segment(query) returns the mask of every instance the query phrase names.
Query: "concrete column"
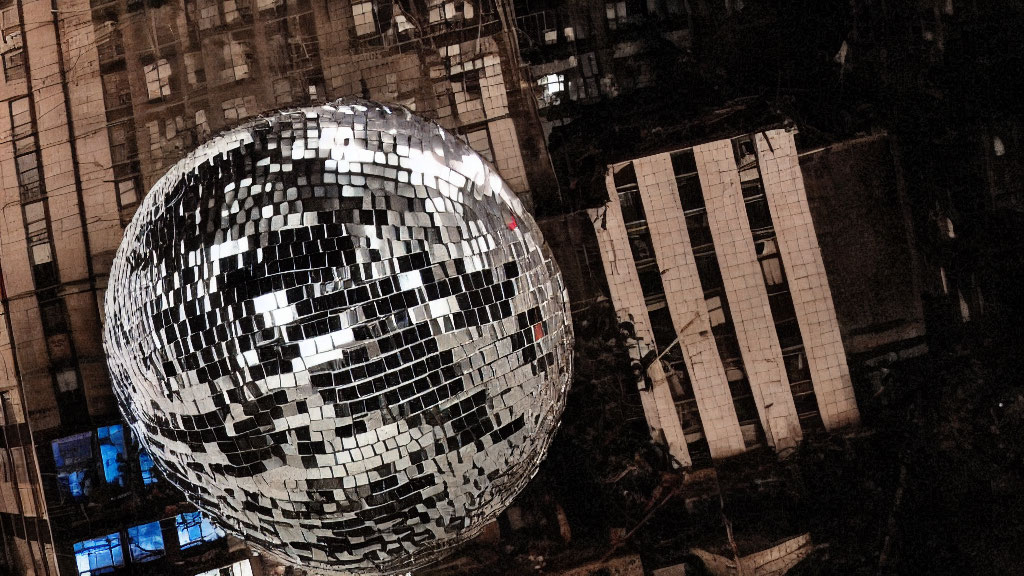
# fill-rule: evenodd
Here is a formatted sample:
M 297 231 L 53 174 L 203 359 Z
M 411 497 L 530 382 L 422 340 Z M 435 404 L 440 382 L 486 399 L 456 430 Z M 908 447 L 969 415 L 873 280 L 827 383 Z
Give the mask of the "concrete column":
M 669 154 L 661 154 L 634 161 L 641 195 L 671 317 L 686 359 L 686 363 L 711 455 L 715 460 L 744 452 L 745 447 L 724 369 L 710 326 L 707 309 L 693 254 Z
M 811 216 L 792 132 L 779 129 L 755 136 L 765 191 L 777 235 L 779 247 L 802 337 L 821 417 L 826 428 L 833 429 L 859 423 L 859 414 L 831 292 Z
M 747 376 L 769 444 L 780 450 L 799 444 L 802 435 L 771 312 L 768 296 L 748 221 L 738 173 L 730 140 L 720 140 L 695 147 L 694 151 L 714 243 L 734 326 Z
M 632 322 L 640 349 L 629 351 L 634 358 L 640 358 L 655 348 L 653 333 L 644 298 L 630 248 L 628 238 L 611 172 L 605 177 L 610 200 L 605 207 L 587 210 L 594 226 L 613 304 L 620 322 Z M 641 400 L 647 421 L 655 439 L 663 435 L 671 453 L 683 466 L 688 466 L 691 462 L 682 427 L 677 414 L 669 386 L 660 362 L 654 362 L 647 371 L 653 384 L 650 389 L 640 391 Z

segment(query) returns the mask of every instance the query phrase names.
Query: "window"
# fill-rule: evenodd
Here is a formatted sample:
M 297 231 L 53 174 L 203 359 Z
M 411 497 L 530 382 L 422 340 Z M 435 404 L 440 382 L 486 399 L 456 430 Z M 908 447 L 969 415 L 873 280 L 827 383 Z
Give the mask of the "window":
M 717 262 L 715 252 L 696 255 L 695 260 L 699 278 L 703 291 L 707 293 L 721 288 L 725 285 Z
M 773 230 L 773 223 L 768 205 L 765 197 L 762 195 L 746 202 L 746 212 L 750 229 L 754 232 L 755 236 L 762 235 Z
M 14 138 L 20 138 L 32 134 L 34 130 L 31 116 L 30 97 L 24 97 L 10 102 L 10 111 L 12 122 L 12 134 Z
M 31 203 L 24 204 L 25 225 L 28 238 L 28 242 L 30 246 L 44 243 L 49 244 L 49 230 L 46 218 L 45 200 L 39 200 Z M 44 316 L 44 322 L 49 319 Z
M 58 391 L 62 393 L 73 392 L 79 388 L 77 375 L 74 369 L 65 369 L 56 373 L 55 377 L 57 384 Z
M 24 50 L 19 48 L 4 52 L 2 56 L 5 78 L 7 82 L 25 78 L 24 55 Z
M 108 484 L 114 484 L 125 487 L 125 469 L 127 462 L 123 425 L 113 425 L 99 428 L 97 431 L 104 478 Z
M 701 212 L 692 213 L 685 216 L 685 221 L 692 248 L 696 251 L 702 247 L 707 247 L 713 245 L 713 238 L 706 210 Z
M 733 141 L 735 159 L 741 182 L 745 182 L 761 178 L 758 168 L 758 162 L 754 140 L 751 136 L 744 136 Z
M 165 59 L 160 59 L 153 63 L 144 66 L 144 70 L 148 95 L 150 100 L 158 99 L 170 95 L 171 91 L 170 83 L 171 69 L 169 62 Z
M 795 317 L 786 321 L 776 321 L 776 330 L 780 345 L 782 349 L 786 349 L 795 347 L 802 346 L 802 338 L 799 329 L 798 323 Z
M 43 193 L 37 151 L 33 150 L 29 152 L 16 157 L 15 161 L 22 203 L 40 198 Z M 34 149 L 34 137 L 30 138 Z
M 92 441 L 92 433 L 86 432 L 53 441 L 51 444 L 57 472 L 58 483 L 63 494 L 78 499 L 89 495 L 92 488 L 92 480 L 90 470 L 93 464 Z
M 161 530 L 159 522 L 153 522 L 128 528 L 129 549 L 132 561 L 137 562 L 144 562 L 156 559 L 164 555 L 165 549 Z
M 138 195 L 136 178 L 132 177 L 124 180 L 115 181 L 119 201 L 121 208 L 125 208 L 133 206 L 138 202 Z
M 20 20 L 17 9 L 17 3 L 11 3 L 11 5 L 4 7 L 0 13 L 0 38 L 5 44 L 12 43 L 14 35 L 18 35 L 18 41 L 20 41 Z
M 648 306 L 648 313 L 655 342 L 660 353 L 663 352 L 676 340 L 677 336 L 671 317 L 670 311 L 666 303 L 663 301 L 654 305 Z
M 676 182 L 682 207 L 684 211 L 691 211 L 705 208 L 705 203 L 698 174 L 691 174 L 689 175 L 677 177 Z
M 537 80 L 541 88 L 540 103 L 541 106 L 555 105 L 559 104 L 560 100 L 559 94 L 565 90 L 565 78 L 563 74 L 548 74 Z
M 466 0 L 450 0 L 446 1 L 436 0 L 428 0 L 429 16 L 429 20 L 430 24 L 435 24 L 465 19 L 468 20 L 473 19 L 475 11 L 472 3 Z
M 206 542 L 211 542 L 223 537 L 225 532 L 214 526 L 205 516 L 198 512 L 179 514 L 176 518 L 176 526 L 179 543 L 182 550 L 188 549 Z
M 544 43 L 547 45 L 552 45 L 557 43 L 558 31 L 554 29 L 544 30 L 543 35 Z
M 783 358 L 788 378 L 791 384 L 795 384 L 799 382 L 809 381 L 811 378 L 805 352 L 801 349 L 800 351 L 784 355 Z
M 79 542 L 74 545 L 74 552 L 79 576 L 93 576 L 113 572 L 115 568 L 123 566 L 124 562 L 120 539 L 120 535 L 116 532 L 103 537 Z
M 638 190 L 635 187 L 631 189 L 621 190 L 618 193 L 620 206 L 625 224 L 641 223 L 646 221 L 646 216 Z
M 726 318 L 721 296 L 713 296 L 706 299 L 706 305 L 708 310 L 710 326 L 713 330 L 721 326 L 724 326 L 726 322 Z
M 143 485 L 147 486 L 158 482 L 159 478 L 155 464 L 152 458 L 145 449 L 140 450 L 139 457 L 140 469 L 143 482 Z
M 37 288 L 49 286 L 57 282 L 57 271 L 53 259 L 49 227 L 46 217 L 45 201 L 40 200 L 23 205 L 26 230 L 28 236 L 30 261 L 33 267 L 34 278 Z M 25 195 L 23 190 L 23 201 L 35 199 L 34 197 Z M 52 319 L 44 317 L 44 321 Z
M 671 153 L 671 160 L 674 174 L 677 178 L 698 173 L 693 148 Z
M 111 154 L 112 163 L 116 165 L 128 162 L 136 152 L 136 145 L 134 137 L 134 123 L 130 121 L 120 123 L 108 126 L 108 136 Z
M 640 232 L 630 233 L 628 238 L 634 261 L 638 263 L 655 258 L 655 253 L 653 247 L 653 242 L 649 232 L 645 228 Z
M 652 264 L 647 266 L 639 267 L 637 271 L 642 291 L 646 299 L 655 299 L 664 296 L 664 289 L 660 272 L 656 265 Z
M 463 91 L 470 99 L 478 99 L 482 97 L 482 90 L 480 82 L 480 72 L 477 68 L 472 70 L 468 70 L 462 74 L 461 82 Z
M 626 23 L 626 1 L 620 1 L 618 2 L 614 2 L 606 3 L 606 16 L 608 24 L 608 28 L 612 30 L 616 29 L 621 25 Z
M 62 301 L 58 299 L 40 304 L 40 313 L 42 320 L 44 334 L 48 336 L 56 334 L 66 333 L 68 330 L 68 321 Z
M 108 111 L 122 107 L 131 105 L 131 96 L 128 75 L 125 71 L 117 71 L 101 75 L 104 91 L 105 106 Z

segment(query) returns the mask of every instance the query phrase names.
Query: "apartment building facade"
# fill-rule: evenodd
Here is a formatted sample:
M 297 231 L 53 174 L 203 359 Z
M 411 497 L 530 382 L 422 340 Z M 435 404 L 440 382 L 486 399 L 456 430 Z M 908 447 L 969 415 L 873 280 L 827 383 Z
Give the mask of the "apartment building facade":
M 854 351 L 860 357 L 893 345 L 907 355 L 922 354 L 924 329 L 919 294 L 914 288 L 915 266 L 910 253 L 906 219 L 898 203 L 875 207 L 891 212 L 894 241 L 876 244 L 896 247 L 891 270 L 866 274 L 905 274 L 906 290 L 891 293 L 883 286 L 871 287 L 836 266 L 827 271 L 816 225 L 827 230 L 826 254 L 835 255 L 837 245 L 856 246 L 861 230 L 836 228 L 829 220 L 828 202 L 840 203 L 849 194 L 816 195 L 816 215 L 812 213 L 798 155 L 792 130 L 777 128 L 612 164 L 607 173 L 608 204 L 587 210 L 595 230 L 612 303 L 629 336 L 647 422 L 656 439 L 664 442 L 682 466 L 697 465 L 768 445 L 778 452 L 795 447 L 809 431 L 833 431 L 857 425 L 861 418 L 847 357 Z M 893 315 L 876 321 L 845 312 L 846 326 L 841 326 L 833 293 L 844 295 L 843 310 L 855 310 L 876 301 Z M 869 241 L 875 234 L 861 221 Z M 870 258 L 875 255 L 868 249 L 860 256 Z M 829 282 L 842 284 L 837 292 Z
M 0 213 L 0 316 L 0 540 L 0 568 L 28 575 L 123 574 L 263 574 L 264 566 L 242 543 L 220 533 L 155 472 L 151 459 L 138 449 L 120 419 L 111 390 L 101 343 L 102 303 L 110 265 L 125 227 L 148 189 L 175 161 L 212 134 L 267 110 L 321 103 L 340 96 L 359 96 L 403 105 L 455 132 L 496 165 L 515 191 L 529 203 L 529 190 L 554 182 L 549 163 L 524 160 L 546 156 L 542 134 L 534 121 L 532 96 L 523 94 L 511 6 L 500 0 L 400 2 L 377 0 L 321 3 L 299 0 L 1 0 L 0 9 L 3 73 L 0 77 Z

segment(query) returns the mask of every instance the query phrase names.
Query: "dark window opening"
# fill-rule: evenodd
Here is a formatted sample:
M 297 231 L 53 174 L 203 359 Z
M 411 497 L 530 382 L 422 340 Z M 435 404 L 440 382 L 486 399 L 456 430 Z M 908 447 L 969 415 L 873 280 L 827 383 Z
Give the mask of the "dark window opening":
M 462 83 L 464 91 L 471 99 L 478 99 L 482 98 L 482 90 L 480 82 L 480 77 L 479 70 L 474 69 L 465 72 L 462 76 Z
M 784 349 L 803 345 L 797 321 L 795 318 L 791 320 L 776 323 L 776 329 L 780 345 Z
M 635 223 L 646 221 L 646 216 L 638 190 L 635 188 L 618 191 L 619 200 L 624 222 L 628 225 Z
M 674 175 L 678 178 L 684 176 L 697 174 L 697 169 L 693 148 L 671 153 L 671 159 Z
M 640 263 L 655 259 L 655 255 L 652 238 L 648 230 L 644 229 L 636 232 L 631 232 L 628 236 L 631 252 L 636 263 Z
M 756 237 L 761 233 L 770 232 L 773 228 L 773 223 L 769 207 L 765 196 L 761 196 L 746 202 L 746 211 L 750 228 Z
M 619 189 L 626 186 L 637 186 L 637 179 L 634 166 L 632 162 L 629 162 L 619 167 L 613 169 L 613 177 L 615 188 Z
M 653 265 L 637 268 L 639 280 L 645 299 L 653 299 L 664 295 L 664 289 L 660 272 L 657 267 Z
M 45 335 L 50 336 L 68 332 L 68 318 L 62 301 L 58 300 L 40 304 L 40 313 L 42 318 L 43 330 Z
M 711 253 L 696 255 L 695 260 L 699 278 L 702 288 L 705 293 L 720 289 L 724 287 L 724 282 L 716 257 L 716 253 Z
M 692 248 L 696 252 L 705 249 L 713 244 L 713 238 L 706 210 L 700 212 L 692 213 L 685 216 L 685 220 Z
M 655 341 L 659 352 L 664 352 L 668 346 L 676 340 L 677 335 L 668 306 L 663 302 L 648 307 L 648 312 Z

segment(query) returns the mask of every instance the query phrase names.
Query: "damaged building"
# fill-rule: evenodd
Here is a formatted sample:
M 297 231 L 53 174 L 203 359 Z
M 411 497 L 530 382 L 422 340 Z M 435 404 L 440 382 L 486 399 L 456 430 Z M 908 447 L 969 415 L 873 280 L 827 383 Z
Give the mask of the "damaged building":
M 847 429 L 860 422 L 858 396 L 871 395 L 864 376 L 876 363 L 917 357 L 927 351 L 917 258 L 889 138 L 883 134 L 798 152 L 794 128 L 778 123 L 750 133 L 642 155 L 606 166 L 606 203 L 582 211 L 541 220 L 542 226 L 570 228 L 577 241 L 552 243 L 576 297 L 576 305 L 609 297 L 628 340 L 647 421 L 655 440 L 665 443 L 682 466 L 699 466 L 762 446 L 783 452 L 798 445 L 804 435 Z

